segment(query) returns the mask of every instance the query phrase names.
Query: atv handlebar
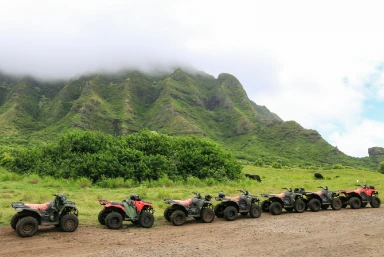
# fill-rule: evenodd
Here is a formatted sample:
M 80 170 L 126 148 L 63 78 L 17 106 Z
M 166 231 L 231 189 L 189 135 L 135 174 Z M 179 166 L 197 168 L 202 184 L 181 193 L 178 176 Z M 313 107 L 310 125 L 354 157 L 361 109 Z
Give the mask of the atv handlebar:
M 201 198 L 201 194 L 198 192 L 191 192 L 196 195 L 197 198 Z
M 241 192 L 245 195 L 248 195 L 250 193 L 246 190 L 238 190 L 236 191 Z

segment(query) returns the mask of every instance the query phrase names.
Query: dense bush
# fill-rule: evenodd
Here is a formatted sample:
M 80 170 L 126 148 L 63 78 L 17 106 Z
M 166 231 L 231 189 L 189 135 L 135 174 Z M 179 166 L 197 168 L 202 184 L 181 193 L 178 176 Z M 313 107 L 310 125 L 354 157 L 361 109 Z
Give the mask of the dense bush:
M 215 144 L 197 137 L 172 137 L 155 133 L 146 130 L 138 133 L 118 137 L 94 132 L 72 133 L 67 134 L 55 143 L 29 149 L 24 148 L 14 149 L 4 152 L 0 156 L 0 163 L 11 170 L 20 174 L 35 173 L 44 176 L 48 176 L 68 178 L 89 178 L 94 182 L 107 183 L 109 178 L 135 179 L 139 181 L 147 179 L 158 179 L 166 177 L 172 180 L 181 178 L 185 180 L 189 177 L 195 177 L 200 179 L 211 178 L 218 180 L 240 178 L 241 167 L 230 153 L 224 151 Z
M 380 161 L 379 168 L 379 172 L 383 174 L 384 174 L 384 161 L 382 161 L 381 163 Z

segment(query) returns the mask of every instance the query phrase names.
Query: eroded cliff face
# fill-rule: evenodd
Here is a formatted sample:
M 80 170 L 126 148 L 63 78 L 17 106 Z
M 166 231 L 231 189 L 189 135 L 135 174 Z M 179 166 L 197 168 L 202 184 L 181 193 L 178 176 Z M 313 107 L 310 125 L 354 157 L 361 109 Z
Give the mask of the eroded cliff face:
M 369 157 L 384 157 L 384 148 L 382 147 L 373 147 L 368 149 Z

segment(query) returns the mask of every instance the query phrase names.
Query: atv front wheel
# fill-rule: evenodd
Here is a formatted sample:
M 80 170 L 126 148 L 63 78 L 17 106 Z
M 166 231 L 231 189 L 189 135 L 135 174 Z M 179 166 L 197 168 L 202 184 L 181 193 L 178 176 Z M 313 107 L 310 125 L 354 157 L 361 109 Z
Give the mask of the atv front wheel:
M 282 212 L 282 205 L 278 202 L 273 202 L 269 207 L 270 211 L 272 215 L 280 215 Z
M 331 208 L 334 210 L 340 210 L 342 207 L 342 201 L 338 198 L 333 198 L 331 202 Z
M 105 219 L 106 217 L 111 211 L 107 209 L 104 209 L 100 211 L 98 215 L 98 220 L 101 225 L 105 225 Z
M 346 208 L 348 204 L 348 201 L 346 197 L 342 196 L 340 196 L 339 199 L 341 200 L 342 204 L 342 208 Z
M 302 199 L 298 199 L 296 200 L 295 201 L 294 207 L 295 211 L 295 212 L 300 213 L 304 212 L 306 209 L 307 208 L 305 203 Z
M 118 229 L 122 226 L 123 218 L 121 214 L 117 212 L 113 211 L 106 216 L 105 221 L 106 226 L 110 229 L 114 229 L 114 230 Z
M 20 237 L 30 237 L 34 235 L 37 231 L 38 227 L 38 222 L 35 217 L 28 216 L 27 217 L 21 218 L 18 222 L 16 226 L 16 231 Z
M 153 225 L 154 221 L 154 217 L 152 213 L 151 212 L 143 211 L 145 212 L 141 212 L 139 219 L 139 225 L 144 228 L 149 228 Z
M 237 217 L 237 213 L 238 215 L 237 209 L 233 206 L 229 206 L 225 208 L 224 213 L 224 218 L 229 221 L 234 221 Z
M 373 196 L 371 201 L 370 204 L 372 208 L 379 208 L 381 204 L 381 201 L 378 197 L 374 196 Z
M 171 207 L 167 207 L 164 211 L 164 218 L 168 221 L 170 221 L 170 215 L 172 214 Z
M 60 226 L 61 229 L 66 232 L 72 232 L 76 230 L 78 226 L 79 221 L 77 216 L 73 214 L 66 214 L 61 218 L 59 222 Z
M 172 223 L 176 226 L 180 226 L 184 224 L 185 223 L 186 217 L 185 213 L 181 210 L 177 210 L 173 212 L 170 217 Z
M 349 202 L 350 207 L 353 209 L 359 209 L 361 206 L 361 200 L 357 197 L 351 197 L 348 202 Z
M 224 216 L 224 212 L 225 206 L 221 205 L 223 204 L 219 204 L 214 207 L 214 211 L 215 215 L 219 218 L 223 218 Z
M 270 208 L 269 208 L 271 204 L 272 203 L 268 200 L 264 200 L 261 204 L 261 208 L 263 212 L 269 212 L 270 210 Z
M 315 198 L 314 198 L 310 200 L 308 204 L 311 211 L 314 212 L 318 212 L 321 208 L 321 204 L 319 200 Z
M 18 214 L 15 214 L 12 218 L 10 224 L 13 230 L 16 230 L 16 226 L 20 218 Z
M 205 223 L 210 223 L 214 220 L 215 216 L 214 211 L 210 208 L 204 208 L 201 212 L 201 220 Z
M 249 213 L 252 218 L 259 218 L 261 215 L 262 210 L 261 209 L 259 205 L 255 204 L 251 204 L 250 212 Z

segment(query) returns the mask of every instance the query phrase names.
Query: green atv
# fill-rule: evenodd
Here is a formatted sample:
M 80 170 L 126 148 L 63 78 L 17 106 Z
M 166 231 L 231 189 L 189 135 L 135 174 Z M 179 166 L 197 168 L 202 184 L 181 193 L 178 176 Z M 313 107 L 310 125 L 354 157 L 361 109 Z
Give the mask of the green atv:
M 72 232 L 76 230 L 78 226 L 78 211 L 74 202 L 68 201 L 65 195 L 61 194 L 54 194 L 55 198 L 54 200 L 41 204 L 29 204 L 21 202 L 12 202 L 11 205 L 17 212 L 11 219 L 11 227 L 22 237 L 32 237 L 37 231 L 39 225 L 45 226 L 52 225 L 59 227 L 66 232 Z
M 228 197 L 222 192 L 219 193 L 218 197 L 215 197 L 216 200 L 222 202 L 215 206 L 214 210 L 216 216 L 220 218 L 224 217 L 227 221 L 232 221 L 236 219 L 239 212 L 242 216 L 246 216 L 249 213 L 252 218 L 259 218 L 261 214 L 261 209 L 259 205 L 260 201 L 258 197 L 250 195 L 247 190 L 237 190 L 243 194 L 233 197 Z
M 215 214 L 214 216 L 213 206 L 211 200 L 212 197 L 210 195 L 206 195 L 204 198 L 199 194 L 201 193 L 193 192 L 192 193 L 196 194 L 196 197 L 185 200 L 180 200 L 164 199 L 165 204 L 166 203 L 171 205 L 164 210 L 164 216 L 167 221 L 171 221 L 175 226 L 180 226 L 184 224 L 186 220 L 186 217 L 192 217 L 196 220 L 201 220 L 205 223 L 210 223 L 214 220 Z

